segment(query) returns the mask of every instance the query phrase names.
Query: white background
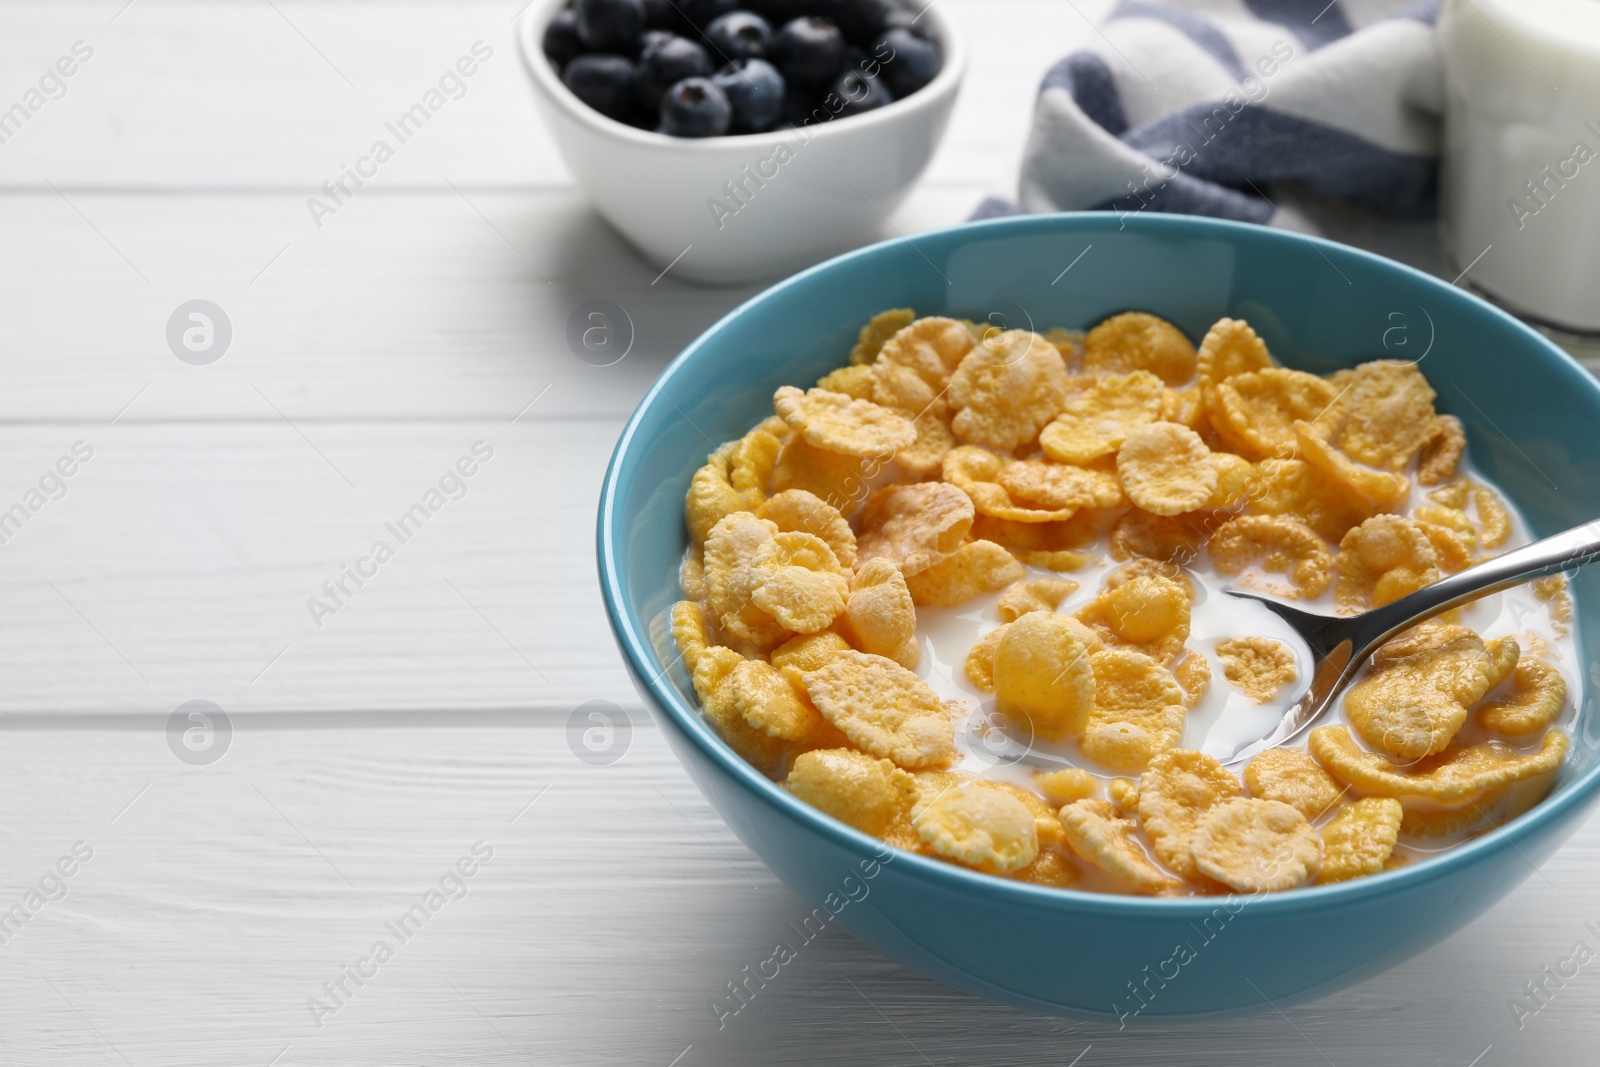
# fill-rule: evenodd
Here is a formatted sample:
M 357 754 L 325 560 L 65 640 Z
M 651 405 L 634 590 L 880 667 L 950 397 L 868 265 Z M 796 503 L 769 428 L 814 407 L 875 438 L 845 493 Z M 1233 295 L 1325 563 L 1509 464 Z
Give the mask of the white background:
M 1600 829 L 1592 826 L 1507 899 L 1457 936 L 1381 977 L 1313 1004 L 1227 1022 L 1128 1029 L 1034 1016 L 957 994 L 832 931 L 816 941 L 721 1032 L 707 1004 L 810 910 L 742 848 L 682 774 L 625 678 L 597 597 L 591 543 L 598 480 L 622 420 L 668 358 L 750 291 L 694 289 L 661 279 L 587 210 L 535 115 L 510 39 L 517 3 L 9 2 L 0 12 L 0 108 L 11 104 L 80 39 L 94 56 L 0 151 L 0 508 L 8 507 L 80 439 L 95 455 L 0 553 L 0 907 L 9 909 L 79 839 L 94 849 L 68 889 L 0 946 L 0 1060 L 8 1064 L 932 1064 L 1327 1064 L 1584 1062 L 1600 1035 L 1600 963 L 1582 971 L 1519 1033 L 1506 1000 L 1591 933 Z M 1037 80 L 1108 4 L 951 2 L 974 61 L 945 147 L 894 226 L 910 233 L 962 220 L 985 192 L 1010 192 Z M 495 51 L 476 77 L 360 194 L 317 228 L 305 201 L 480 39 Z M 305 603 L 480 439 L 495 456 L 338 614 L 315 626 Z M 338 1012 L 315 1025 L 307 1004 L 478 840 L 494 858 Z M 563 339 L 572 308 L 599 297 L 624 306 L 638 330 L 629 358 L 603 370 L 577 361 Z M 236 732 L 220 762 L 193 767 L 173 756 L 163 728 L 176 705 L 197 698 L 226 708 Z M 180 363 L 164 340 L 168 315 L 192 298 L 216 301 L 233 323 L 230 350 L 210 367 Z M 614 766 L 588 767 L 568 748 L 567 717 L 589 699 L 614 701 L 632 718 L 631 746 Z M 1352 221 L 1344 235 L 1430 261 L 1426 233 Z

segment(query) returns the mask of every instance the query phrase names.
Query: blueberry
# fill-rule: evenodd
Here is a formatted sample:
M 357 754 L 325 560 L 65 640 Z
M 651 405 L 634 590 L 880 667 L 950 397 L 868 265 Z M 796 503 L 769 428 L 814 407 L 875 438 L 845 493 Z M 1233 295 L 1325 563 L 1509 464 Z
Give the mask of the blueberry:
M 645 15 L 645 26 L 655 29 L 673 29 L 680 25 L 680 16 L 673 0 L 643 0 Z
M 893 102 L 894 97 L 882 77 L 869 77 L 857 70 L 846 70 L 832 85 L 829 91 L 845 102 L 839 113 L 840 117 L 855 115 L 879 108 Z
M 579 36 L 592 52 L 632 53 L 645 23 L 643 0 L 575 0 L 574 8 Z
M 656 28 L 652 28 L 644 31 L 639 40 L 640 56 L 641 60 L 644 53 L 653 46 L 658 46 L 666 41 L 677 38 L 677 35 L 669 30 Z
M 634 65 L 621 55 L 590 54 L 578 57 L 568 64 L 562 75 L 563 83 L 588 106 L 613 119 L 627 121 L 633 109 L 636 72 Z
M 771 28 L 767 21 L 758 15 L 743 11 L 735 11 L 717 18 L 706 28 L 705 35 L 712 49 L 726 62 L 762 57 L 765 53 L 771 38 Z
M 575 12 L 570 9 L 563 9 L 555 14 L 546 27 L 542 39 L 542 52 L 558 70 L 587 50 L 578 33 Z
M 695 27 L 702 29 L 718 17 L 734 10 L 738 7 L 737 0 L 675 0 L 680 10 Z
M 713 78 L 714 83 L 723 90 L 733 108 L 734 128 L 741 132 L 761 132 L 769 129 L 778 118 L 784 100 L 785 83 L 777 69 L 763 59 L 742 59 L 724 66 Z
M 830 83 L 838 73 L 843 62 L 844 44 L 843 36 L 833 23 L 825 19 L 809 17 L 790 20 L 772 39 L 769 54 L 790 85 L 803 89 L 820 89 Z
M 904 29 L 929 42 L 935 42 L 936 36 L 930 20 L 904 9 L 895 9 L 890 12 L 885 23 L 885 31 L 896 29 Z
M 727 132 L 731 124 L 733 115 L 731 104 L 722 89 L 709 79 L 701 77 L 685 78 L 674 85 L 662 96 L 660 107 L 662 132 L 679 137 L 704 137 L 719 136 Z
M 927 85 L 939 73 L 940 63 L 937 52 L 932 44 L 904 29 L 892 29 L 880 37 L 874 48 L 874 54 L 883 60 L 883 75 L 896 99 L 901 99 Z
M 657 38 L 641 53 L 636 89 L 638 101 L 652 116 L 658 111 L 662 97 L 669 87 L 684 79 L 709 76 L 713 68 L 705 49 L 691 40 L 669 34 L 662 38 Z
M 864 45 L 869 44 L 888 29 L 888 19 L 891 12 L 897 10 L 891 0 L 829 0 L 824 6 L 824 12 L 838 27 L 848 41 Z

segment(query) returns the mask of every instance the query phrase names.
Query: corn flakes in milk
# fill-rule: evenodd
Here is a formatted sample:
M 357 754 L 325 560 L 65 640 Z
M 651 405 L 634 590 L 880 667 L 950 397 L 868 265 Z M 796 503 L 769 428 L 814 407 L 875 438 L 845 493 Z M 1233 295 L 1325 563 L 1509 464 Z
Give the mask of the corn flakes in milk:
M 1337 714 L 1303 738 L 1230 769 L 1196 748 L 1190 718 L 1216 708 L 1278 707 L 1306 683 L 1293 648 L 1241 620 L 1236 633 L 1216 631 L 1221 578 L 1329 615 L 1377 608 L 1506 549 L 1519 530 L 1508 504 L 1467 467 L 1464 422 L 1434 409 L 1438 396 L 1416 364 L 1377 360 L 1322 376 L 1280 366 L 1249 322 L 1220 318 L 1199 339 L 1150 312 L 1127 311 L 1081 329 L 1012 330 L 899 308 L 873 316 L 814 388 L 778 388 L 770 417 L 711 453 L 688 480 L 682 595 L 664 619 L 709 727 L 740 756 L 815 808 L 897 848 L 999 877 L 1045 886 L 1149 894 L 1257 893 L 1369 877 L 1409 863 L 1408 841 L 1431 848 L 1499 826 L 1541 800 L 1572 747 L 1559 724 L 1573 704 L 1561 658 L 1573 601 L 1559 576 L 1533 585 L 1537 616 L 1489 639 L 1457 613 L 1404 631 L 1380 649 L 1343 696 Z M 994 775 L 961 738 L 997 729 L 1065 761 L 1058 769 Z M 958 648 L 946 648 L 953 621 L 972 627 Z M 975 720 L 977 702 L 991 704 L 1000 718 Z

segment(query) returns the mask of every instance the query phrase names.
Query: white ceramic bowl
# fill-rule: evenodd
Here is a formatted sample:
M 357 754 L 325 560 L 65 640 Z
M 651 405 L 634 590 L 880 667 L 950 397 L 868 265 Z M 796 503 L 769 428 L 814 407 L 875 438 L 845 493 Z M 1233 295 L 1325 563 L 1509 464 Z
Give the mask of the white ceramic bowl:
M 541 110 L 566 161 L 597 211 L 660 269 L 672 265 L 672 277 L 713 284 L 744 283 L 787 274 L 836 253 L 880 239 L 888 228 L 887 217 L 899 206 L 937 148 L 956 97 L 966 60 L 960 34 L 936 5 L 926 11 L 941 41 L 943 65 L 935 80 L 913 95 L 867 114 L 810 124 L 806 129 L 702 139 L 674 138 L 617 123 L 588 107 L 564 86 L 540 48 L 544 27 L 567 0 L 533 0 L 516 28 L 519 50 Z

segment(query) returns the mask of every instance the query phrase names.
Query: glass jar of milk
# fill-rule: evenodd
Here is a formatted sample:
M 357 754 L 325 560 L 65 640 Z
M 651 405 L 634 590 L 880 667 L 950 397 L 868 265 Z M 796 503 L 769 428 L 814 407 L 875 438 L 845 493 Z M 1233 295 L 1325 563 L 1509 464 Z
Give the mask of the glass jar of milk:
M 1442 232 L 1446 253 L 1474 285 L 1523 316 L 1574 332 L 1600 333 L 1600 0 L 1444 0 L 1438 24 L 1447 92 L 1442 191 Z

